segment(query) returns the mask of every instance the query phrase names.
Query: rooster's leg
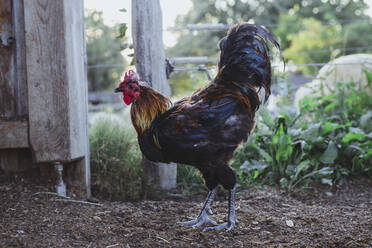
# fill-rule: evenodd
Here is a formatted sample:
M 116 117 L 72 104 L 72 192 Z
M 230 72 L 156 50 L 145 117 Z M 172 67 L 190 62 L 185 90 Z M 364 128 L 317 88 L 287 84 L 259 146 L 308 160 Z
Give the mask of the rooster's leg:
M 222 224 L 213 226 L 214 227 L 207 227 L 203 229 L 203 231 L 216 230 L 221 230 L 226 229 L 227 231 L 231 230 L 234 226 L 236 222 L 235 211 L 235 197 L 236 185 L 234 185 L 233 190 L 232 188 L 229 192 L 229 204 L 228 221 Z
M 194 228 L 196 227 L 200 227 L 202 225 L 207 222 L 208 223 L 215 225 L 217 225 L 217 223 L 213 220 L 208 217 L 208 213 L 211 214 L 212 212 L 210 209 L 210 207 L 217 192 L 218 192 L 219 186 L 218 186 L 209 192 L 209 193 L 202 209 L 201 212 L 197 218 L 186 222 L 177 222 L 176 225 L 180 225 L 191 226 Z

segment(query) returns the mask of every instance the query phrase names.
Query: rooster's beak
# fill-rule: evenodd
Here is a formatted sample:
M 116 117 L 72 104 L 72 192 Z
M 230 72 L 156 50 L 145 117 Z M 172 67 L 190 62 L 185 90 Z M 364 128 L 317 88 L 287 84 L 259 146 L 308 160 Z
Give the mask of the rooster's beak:
M 115 93 L 122 92 L 123 92 L 123 88 L 121 87 L 119 87 L 115 89 Z

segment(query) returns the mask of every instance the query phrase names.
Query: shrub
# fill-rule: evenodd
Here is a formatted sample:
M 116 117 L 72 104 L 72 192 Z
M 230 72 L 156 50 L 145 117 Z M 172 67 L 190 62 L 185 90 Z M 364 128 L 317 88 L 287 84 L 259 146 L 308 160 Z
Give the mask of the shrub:
M 135 200 L 140 198 L 141 190 L 141 178 L 142 173 L 141 164 L 141 154 L 137 142 L 135 132 L 129 125 L 122 124 L 117 121 L 104 118 L 98 118 L 92 125 L 90 129 L 90 147 L 92 186 L 93 195 L 94 194 L 110 198 L 116 200 Z
M 259 112 L 259 119 L 256 131 L 242 147 L 235 152 L 233 166 L 238 169 L 240 181 L 244 183 L 260 182 L 272 184 L 278 184 L 291 190 L 299 186 L 305 187 L 314 182 L 319 182 L 330 185 L 336 182 L 342 182 L 346 179 L 366 175 L 372 176 L 372 135 L 369 123 L 372 119 L 372 99 L 367 93 L 368 89 L 357 90 L 354 83 L 348 84 L 339 84 L 335 92 L 330 95 L 312 98 L 306 97 L 302 101 L 300 114 L 296 116 L 294 109 L 285 108 L 275 120 L 264 107 Z M 366 87 L 372 87 L 371 81 Z

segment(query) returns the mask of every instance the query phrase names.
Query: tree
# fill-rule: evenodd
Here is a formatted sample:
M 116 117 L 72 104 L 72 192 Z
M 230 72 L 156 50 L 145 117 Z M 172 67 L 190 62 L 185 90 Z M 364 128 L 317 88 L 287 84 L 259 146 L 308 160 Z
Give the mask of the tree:
M 332 43 L 333 48 L 342 48 L 353 45 L 367 44 L 358 39 L 360 27 L 355 24 L 364 20 L 363 29 L 363 39 L 368 42 L 372 36 L 372 33 L 367 30 L 370 18 L 363 13 L 368 7 L 364 0 L 263 0 L 207 0 L 203 1 L 193 0 L 193 8 L 184 16 L 177 17 L 176 27 L 184 27 L 188 24 L 193 23 L 224 23 L 230 25 L 247 21 L 266 26 L 269 30 L 275 34 L 281 45 L 283 51 L 293 45 L 294 39 L 299 33 L 305 30 L 306 26 L 307 18 L 312 18 L 322 25 L 321 29 L 323 33 L 327 33 L 326 29 L 330 29 L 329 33 L 334 33 L 334 28 L 342 37 L 348 29 L 347 40 L 336 44 Z M 179 36 L 178 43 L 173 47 L 167 50 L 167 56 L 215 56 L 219 53 L 218 42 L 222 37 L 226 35 L 226 31 L 217 32 L 203 31 L 196 32 L 182 31 Z M 322 60 L 326 57 L 326 61 L 318 61 L 318 59 L 311 56 L 309 60 L 304 59 L 303 63 L 320 62 L 327 62 L 331 55 L 331 48 L 320 56 Z M 328 42 L 324 42 L 324 37 L 317 37 L 323 40 L 323 47 Z M 303 53 L 298 53 L 297 56 L 303 56 Z M 314 49 L 321 46 L 308 47 Z M 292 54 L 291 59 L 295 56 Z
M 363 22 L 359 22 L 351 23 L 345 26 L 343 30 L 343 39 L 344 47 L 345 47 L 353 48 L 344 52 L 345 53 L 357 53 L 365 51 L 366 46 L 367 47 L 371 48 L 372 44 L 372 39 L 371 24 L 368 20 Z
M 193 0 L 193 7 L 185 16 L 181 16 L 177 18 L 176 26 L 183 27 L 191 23 L 222 23 L 231 25 L 247 21 L 266 26 L 270 31 L 274 31 L 278 26 L 280 16 L 284 14 L 295 14 L 300 18 L 308 18 L 312 17 L 323 23 L 332 22 L 341 24 L 351 22 L 356 19 L 368 19 L 364 12 L 368 7 L 364 0 L 301 0 L 303 1 L 295 0 L 227 0 L 207 0 L 203 1 Z M 220 32 L 205 32 L 193 33 L 187 32 L 181 33 L 179 40 L 181 44 L 177 44 L 174 49 L 169 50 L 174 53 L 184 42 L 192 42 L 189 47 L 193 47 L 196 53 L 201 47 L 206 48 L 218 47 L 211 44 L 217 36 L 217 40 L 221 38 L 227 33 L 224 31 Z M 194 40 L 191 37 L 199 39 L 199 35 L 203 35 L 199 42 Z M 216 48 L 212 51 L 218 51 Z
M 111 27 L 104 24 L 102 16 L 102 12 L 88 10 L 85 18 L 86 32 L 87 52 L 88 66 L 105 65 L 109 65 L 111 66 L 93 67 L 88 69 L 88 85 L 89 91 L 101 91 L 110 89 L 114 87 L 120 79 L 121 74 L 126 68 L 128 63 L 121 54 L 121 48 L 122 40 L 117 37 L 119 34 L 117 26 Z
M 296 64 L 317 63 L 328 61 L 333 50 L 342 46 L 342 41 L 341 26 L 339 25 L 325 26 L 319 21 L 313 18 L 307 18 L 302 20 L 303 26 L 297 33 L 292 33 L 288 38 L 291 42 L 289 47 L 283 51 L 283 55 L 286 59 L 291 60 Z M 317 67 L 302 67 L 300 69 L 308 74 L 313 74 L 317 72 Z

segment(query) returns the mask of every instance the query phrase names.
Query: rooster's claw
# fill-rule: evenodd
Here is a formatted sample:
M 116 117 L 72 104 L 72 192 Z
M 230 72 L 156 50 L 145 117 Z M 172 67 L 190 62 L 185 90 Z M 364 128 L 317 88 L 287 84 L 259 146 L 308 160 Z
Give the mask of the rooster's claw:
M 194 228 L 199 227 L 205 223 L 209 223 L 213 225 L 217 225 L 217 224 L 214 220 L 210 219 L 206 213 L 199 216 L 195 219 L 189 220 L 191 221 L 182 222 L 178 222 L 174 225 L 179 225 L 190 226 Z
M 212 230 L 221 230 L 225 229 L 226 231 L 230 231 L 235 226 L 235 222 L 225 222 L 225 223 L 218 225 L 213 226 L 211 227 L 207 227 L 203 229 L 203 233 L 204 232 Z

